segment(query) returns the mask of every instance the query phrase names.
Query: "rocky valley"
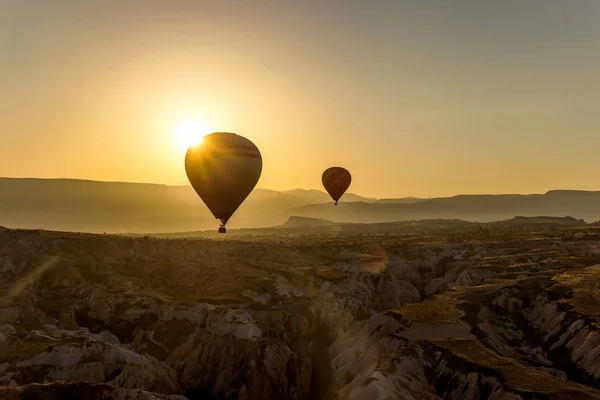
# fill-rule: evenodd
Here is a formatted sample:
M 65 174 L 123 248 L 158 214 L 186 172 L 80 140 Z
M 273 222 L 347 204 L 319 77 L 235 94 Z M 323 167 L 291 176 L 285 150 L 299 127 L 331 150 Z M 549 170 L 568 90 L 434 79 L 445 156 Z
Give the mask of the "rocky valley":
M 134 237 L 0 229 L 0 399 L 346 399 L 600 399 L 600 231 L 597 226 L 569 218 L 518 218 L 507 221 L 486 224 L 439 220 L 370 225 L 296 221 L 286 228 L 232 231 L 224 237 L 205 238 L 182 234 L 159 237 Z

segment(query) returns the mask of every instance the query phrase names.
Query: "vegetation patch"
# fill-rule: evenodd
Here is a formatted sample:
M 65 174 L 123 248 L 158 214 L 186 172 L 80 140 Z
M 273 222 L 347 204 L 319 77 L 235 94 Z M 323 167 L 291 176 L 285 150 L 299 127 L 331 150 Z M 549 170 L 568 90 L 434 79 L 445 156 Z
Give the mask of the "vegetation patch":
M 392 309 L 384 312 L 385 315 L 396 316 L 402 316 L 411 322 L 436 323 L 456 323 L 461 314 L 459 310 L 457 310 L 455 306 L 460 300 L 450 296 L 444 295 L 438 295 L 419 303 L 409 304 L 400 309 Z
M 484 295 L 492 293 L 505 287 L 510 286 L 516 283 L 518 281 L 515 279 L 486 279 L 483 284 L 475 286 L 454 286 L 453 291 L 456 296 L 465 295 Z
M 32 357 L 36 354 L 41 353 L 60 343 L 53 341 L 37 341 L 35 342 L 18 342 L 6 347 L 0 349 L 0 363 L 7 362 L 12 363 Z
M 345 274 L 335 270 L 328 268 L 326 268 L 322 269 L 317 269 L 314 274 L 330 281 L 337 281 L 345 278 L 346 276 Z
M 570 271 L 559 274 L 553 277 L 552 280 L 558 283 L 550 289 L 556 291 L 563 287 L 567 287 L 571 289 L 573 294 L 571 298 L 558 300 L 561 302 L 567 302 L 578 312 L 582 314 L 594 316 L 600 315 L 600 265 L 595 265 L 590 267 Z
M 449 339 L 435 340 L 428 341 L 433 344 L 444 349 L 465 360 L 476 365 L 494 370 L 500 373 L 505 381 L 506 385 L 517 391 L 543 394 L 555 399 L 563 399 L 590 398 L 590 393 L 600 396 L 600 391 L 583 385 L 561 379 L 541 370 L 532 367 L 514 359 L 501 356 L 470 339 Z

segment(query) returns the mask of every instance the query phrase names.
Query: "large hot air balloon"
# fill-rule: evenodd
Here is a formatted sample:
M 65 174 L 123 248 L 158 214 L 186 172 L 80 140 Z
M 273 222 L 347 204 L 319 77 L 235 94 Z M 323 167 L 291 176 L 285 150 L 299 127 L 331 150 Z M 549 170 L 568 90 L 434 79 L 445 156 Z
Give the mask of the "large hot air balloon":
M 323 172 L 322 177 L 322 184 L 333 199 L 335 201 L 335 205 L 337 205 L 338 201 L 347 190 L 351 183 L 351 174 L 345 169 L 341 167 L 331 167 Z
M 251 192 L 258 181 L 262 170 L 262 158 L 259 150 L 251 141 L 235 133 L 216 132 L 211 134 L 204 136 L 201 143 L 188 149 L 185 159 L 185 167 L 188 178 L 193 188 L 215 217 L 221 221 L 220 233 L 226 233 L 225 224 Z

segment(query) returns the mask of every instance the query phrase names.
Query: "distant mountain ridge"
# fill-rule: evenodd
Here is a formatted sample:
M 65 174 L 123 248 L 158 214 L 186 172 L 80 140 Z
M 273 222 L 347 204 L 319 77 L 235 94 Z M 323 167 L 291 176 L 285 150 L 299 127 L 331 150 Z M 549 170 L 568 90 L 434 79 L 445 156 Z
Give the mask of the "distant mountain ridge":
M 190 186 L 173 186 L 144 183 L 110 182 L 70 179 L 10 178 L 0 178 L 0 225 L 19 228 L 96 232 L 155 232 L 210 229 L 217 225 L 215 219 Z M 296 189 L 282 192 L 265 189 L 255 189 L 230 221 L 230 226 L 251 227 L 271 225 L 283 222 L 289 216 L 287 210 L 309 204 L 334 203 L 327 193 L 316 190 Z M 342 201 L 376 202 L 374 199 L 347 193 Z
M 131 232 L 177 232 L 213 229 L 219 225 L 190 186 L 171 186 L 156 184 L 94 181 L 70 179 L 0 178 L 0 225 L 13 228 L 42 229 L 108 233 Z M 520 216 L 572 217 L 590 222 L 600 220 L 600 191 L 552 190 L 544 194 L 468 195 L 428 199 L 417 198 L 383 199 L 369 198 L 350 193 L 346 194 L 338 206 L 334 206 L 327 193 L 317 190 L 294 189 L 282 192 L 256 188 L 228 223 L 231 228 L 248 228 L 280 225 L 288 221 L 290 216 L 316 218 L 336 222 L 374 223 L 426 219 L 457 219 L 482 222 L 504 220 Z
M 377 203 L 382 204 L 408 204 L 420 202 L 425 201 L 430 199 L 424 198 L 410 197 L 406 197 L 404 198 L 386 198 L 377 200 Z
M 417 219 L 459 219 L 467 221 L 487 222 L 510 219 L 517 216 L 533 217 L 541 215 L 551 217 L 564 217 L 568 216 L 589 221 L 596 221 L 600 219 L 600 191 L 562 190 L 553 190 L 543 194 L 535 194 L 523 195 L 516 194 L 494 195 L 459 195 L 451 197 L 430 199 L 408 204 L 396 203 L 385 203 L 367 204 L 358 202 L 340 204 L 338 212 L 334 215 L 324 206 L 316 204 L 308 205 L 292 210 L 292 215 L 328 219 L 337 222 L 354 222 L 371 223 Z

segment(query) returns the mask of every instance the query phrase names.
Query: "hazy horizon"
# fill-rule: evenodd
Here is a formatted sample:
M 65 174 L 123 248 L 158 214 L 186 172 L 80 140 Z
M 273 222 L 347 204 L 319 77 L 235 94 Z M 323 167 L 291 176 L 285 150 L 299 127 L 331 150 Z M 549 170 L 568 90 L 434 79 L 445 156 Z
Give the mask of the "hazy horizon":
M 0 176 L 50 177 L 188 185 L 183 165 L 184 150 L 175 137 L 177 127 L 189 117 L 200 121 L 204 130 L 237 132 L 253 141 L 263 154 L 264 168 L 257 187 L 282 191 L 296 188 L 319 189 L 322 170 L 333 165 L 345 166 L 354 175 L 350 191 L 369 197 L 440 197 L 468 193 L 542 193 L 554 189 L 599 190 L 600 168 L 595 161 L 600 125 L 592 109 L 600 100 L 597 72 L 600 65 L 600 2 L 589 0 L 570 2 L 555 0 L 505 1 L 381 1 L 374 4 L 360 1 L 302 2 L 118 1 L 40 1 L 4 0 L 0 5 Z
M 595 190 L 591 189 L 581 189 L 575 188 L 569 189 L 557 187 L 546 190 L 542 192 L 512 192 L 490 193 L 479 192 L 467 193 L 453 193 L 443 196 L 416 196 L 409 194 L 401 196 L 392 197 L 370 196 L 354 191 L 350 188 L 346 195 L 355 195 L 367 198 L 376 199 L 411 198 L 417 198 L 430 199 L 450 197 L 461 196 L 498 195 L 529 195 L 544 194 L 553 191 L 588 191 L 593 192 L 600 191 L 600 189 Z M 192 187 L 189 183 L 174 184 L 150 182 L 129 181 L 117 180 L 103 180 L 82 178 L 62 177 L 43 177 L 21 176 L 14 177 L 4 176 L 0 176 L 0 179 L 29 179 L 52 180 L 64 180 L 85 181 L 103 183 L 115 183 L 149 185 L 158 185 L 172 187 Z M 321 187 L 315 187 L 311 188 L 305 187 L 293 187 L 289 189 L 277 189 L 266 187 L 257 187 L 257 189 L 278 192 L 287 192 L 296 190 L 315 191 L 326 193 L 325 189 Z M 339 201 L 344 201 L 344 199 Z

